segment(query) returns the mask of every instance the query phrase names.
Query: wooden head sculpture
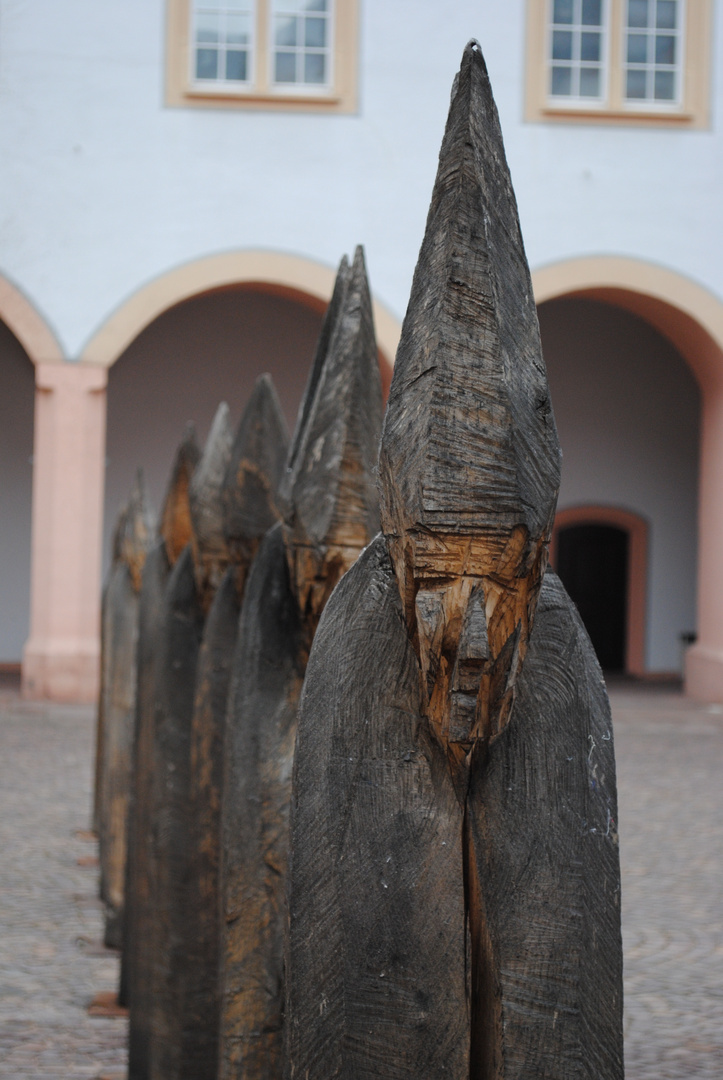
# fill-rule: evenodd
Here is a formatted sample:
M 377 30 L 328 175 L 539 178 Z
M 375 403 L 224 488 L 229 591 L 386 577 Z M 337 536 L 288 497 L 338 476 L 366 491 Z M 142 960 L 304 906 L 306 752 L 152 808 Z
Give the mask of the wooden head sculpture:
M 351 268 L 345 258 L 340 266 L 332 299 L 328 308 L 291 447 L 287 472 L 282 487 L 285 539 L 291 582 L 302 615 L 308 619 L 313 629 L 333 588 L 378 529 L 378 500 L 374 477 L 378 454 L 382 395 L 370 296 L 362 247 L 357 247 Z
M 381 517 L 403 602 L 406 620 L 423 672 L 423 696 L 434 731 L 459 765 L 474 746 L 499 734 L 509 717 L 517 671 L 524 658 L 547 556 L 559 484 L 560 452 L 542 357 L 536 310 L 498 118 L 481 50 L 476 42 L 469 42 L 456 80 L 426 227 L 396 360 L 380 454 Z
M 192 531 L 189 498 L 189 490 L 191 479 L 199 461 L 200 455 L 193 423 L 188 423 L 183 438 L 176 451 L 159 522 L 159 534 L 164 543 L 169 566 L 173 566 L 186 546 L 191 540 Z
M 280 517 L 278 506 L 278 486 L 283 474 L 288 448 L 288 434 L 284 417 L 270 375 L 264 374 L 257 379 L 235 436 L 221 494 L 223 511 L 223 529 L 230 562 L 237 567 L 236 584 L 239 600 L 242 595 L 247 572 L 263 536 Z
M 189 485 L 188 491 L 191 522 L 191 540 L 197 593 L 203 610 L 207 613 L 228 564 L 229 556 L 224 533 L 224 511 L 222 493 L 226 473 L 230 459 L 233 437 L 229 420 L 229 409 L 226 403 L 221 403 L 217 410 L 202 454 Z

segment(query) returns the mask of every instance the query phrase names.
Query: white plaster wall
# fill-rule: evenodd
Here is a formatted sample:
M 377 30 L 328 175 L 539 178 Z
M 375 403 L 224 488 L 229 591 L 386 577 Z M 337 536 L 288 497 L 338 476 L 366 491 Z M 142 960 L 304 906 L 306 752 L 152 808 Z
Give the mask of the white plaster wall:
M 541 305 L 540 324 L 552 398 L 563 454 L 562 486 L 558 505 L 560 509 L 587 504 L 611 505 L 637 513 L 647 520 L 649 528 L 646 667 L 651 672 L 681 671 L 682 661 L 681 633 L 695 630 L 695 595 L 699 393 L 693 374 L 670 343 L 639 318 L 613 306 L 586 300 L 564 299 Z
M 30 558 L 34 392 L 34 370 L 22 347 L 4 324 L 0 321 L 0 663 L 19 663 L 29 628 Z
M 225 400 L 230 406 L 232 423 L 237 424 L 257 376 L 266 371 L 271 375 L 291 432 L 321 325 L 321 316 L 297 302 L 257 292 L 230 290 L 193 298 L 160 316 L 139 336 L 109 373 L 106 485 L 104 524 L 104 576 L 107 571 L 113 530 L 119 509 L 127 500 L 138 467 L 142 466 L 155 512 L 160 510 L 173 457 L 188 420 L 195 422 L 200 447 L 204 443 L 214 413 L 220 401 Z
M 719 196 L 723 142 L 720 137 L 722 26 L 715 20 L 711 131 L 697 132 L 635 127 L 527 124 L 523 123 L 525 0 L 361 0 L 359 113 L 353 117 L 164 107 L 165 7 L 163 0 L 126 0 L 120 5 L 77 0 L 0 0 L 0 270 L 14 280 L 49 319 L 71 359 L 120 303 L 150 279 L 190 259 L 231 248 L 262 247 L 307 255 L 332 265 L 359 240 L 366 244 L 373 289 L 400 318 L 403 313 L 423 228 L 452 79 L 466 40 L 474 34 L 483 42 L 499 107 L 532 266 L 583 254 L 622 254 L 657 262 L 694 278 L 721 296 L 723 201 Z

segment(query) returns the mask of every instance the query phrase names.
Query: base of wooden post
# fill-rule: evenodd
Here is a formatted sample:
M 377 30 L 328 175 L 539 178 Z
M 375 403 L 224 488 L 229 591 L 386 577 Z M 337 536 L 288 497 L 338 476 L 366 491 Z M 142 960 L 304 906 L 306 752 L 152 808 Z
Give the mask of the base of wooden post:
M 116 992 L 111 991 L 109 992 L 100 992 L 94 996 L 88 1007 L 88 1015 L 92 1017 L 102 1017 L 107 1018 L 111 1017 L 128 1018 L 128 1009 L 119 1004 Z

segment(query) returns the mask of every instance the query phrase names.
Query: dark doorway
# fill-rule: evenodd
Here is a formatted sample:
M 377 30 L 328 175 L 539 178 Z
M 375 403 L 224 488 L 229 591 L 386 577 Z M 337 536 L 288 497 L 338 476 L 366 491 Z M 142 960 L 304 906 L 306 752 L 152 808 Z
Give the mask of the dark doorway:
M 628 585 L 628 534 L 625 530 L 608 525 L 594 524 L 580 524 L 561 529 L 557 537 L 557 572 L 579 611 L 590 637 L 603 670 L 613 672 L 625 670 L 627 597 Z

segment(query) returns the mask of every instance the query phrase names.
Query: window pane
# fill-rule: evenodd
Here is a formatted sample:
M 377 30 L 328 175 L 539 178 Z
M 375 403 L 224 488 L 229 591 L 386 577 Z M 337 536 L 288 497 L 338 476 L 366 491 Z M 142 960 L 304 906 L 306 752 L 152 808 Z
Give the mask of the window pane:
M 647 48 L 648 36 L 639 34 L 629 34 L 627 46 L 627 61 L 630 63 L 645 63 L 647 60 Z
M 677 24 L 676 15 L 676 11 L 677 5 L 676 0 L 658 0 L 657 6 L 656 23 L 657 28 L 662 29 L 675 29 Z
M 325 80 L 326 58 L 324 54 L 312 53 L 305 54 L 304 79 L 305 83 L 319 84 L 323 84 Z
M 648 0 L 629 0 L 628 7 L 628 27 L 648 27 Z
M 561 96 L 570 96 L 572 92 L 571 68 L 567 67 L 552 67 L 551 90 L 552 95 Z
M 600 49 L 601 35 L 597 33 L 583 32 L 581 35 L 581 59 L 584 61 L 600 61 Z
M 646 73 L 644 70 L 628 69 L 626 83 L 626 97 L 631 100 L 646 99 Z
M 297 38 L 299 19 L 292 17 L 277 17 L 275 24 L 275 44 L 278 46 L 295 46 L 297 43 Z
M 553 31 L 553 41 L 552 58 L 555 60 L 568 60 L 572 59 L 572 48 L 573 36 L 571 32 L 565 31 Z
M 326 30 L 327 20 L 323 18 L 312 18 L 305 18 L 305 46 L 325 48 L 326 42 Z
M 580 97 L 597 98 L 600 96 L 600 68 L 592 68 L 582 67 L 580 71 Z
M 236 81 L 246 81 L 247 77 L 247 52 L 238 50 L 229 50 L 226 54 L 226 79 Z
M 296 82 L 296 54 L 292 52 L 276 52 L 275 57 L 275 69 L 274 78 L 277 83 L 292 83 Z
M 219 41 L 219 16 L 212 13 L 199 13 L 196 22 L 196 41 L 200 43 L 214 43 Z
M 573 0 L 555 0 L 554 7 L 553 22 L 556 24 L 572 24 L 573 20 Z
M 248 0 L 225 0 L 225 4 L 226 8 L 232 11 L 241 11 L 249 13 L 252 11 L 252 7 Z
M 675 99 L 675 94 L 674 73 L 666 71 L 656 71 L 655 76 L 655 100 L 671 101 Z
M 196 64 L 195 77 L 198 79 L 216 79 L 218 71 L 218 52 L 214 49 L 209 49 L 201 48 L 196 50 Z
M 248 16 L 244 15 L 228 15 L 227 19 L 226 38 L 227 43 L 232 44 L 241 44 L 248 45 L 250 42 L 250 21 Z
M 305 0 L 303 6 L 306 11 L 315 12 L 326 12 L 328 9 L 327 0 Z
M 582 9 L 582 24 L 585 26 L 602 26 L 602 5 L 601 0 L 583 0 Z
M 668 35 L 657 35 L 655 43 L 655 59 L 657 64 L 664 64 L 671 65 L 675 64 L 675 49 L 676 41 L 675 37 Z

